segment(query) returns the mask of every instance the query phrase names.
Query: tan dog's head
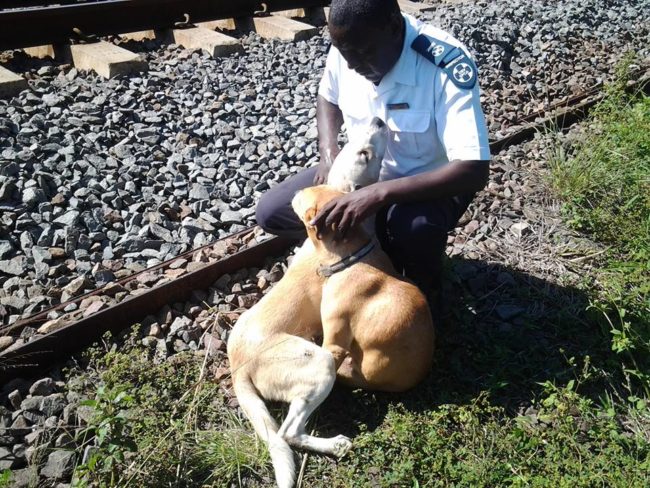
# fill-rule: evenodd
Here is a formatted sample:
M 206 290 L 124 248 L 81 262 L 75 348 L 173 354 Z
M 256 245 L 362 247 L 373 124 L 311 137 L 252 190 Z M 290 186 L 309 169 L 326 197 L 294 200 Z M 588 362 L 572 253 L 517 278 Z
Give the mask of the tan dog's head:
M 304 224 L 310 239 L 316 240 L 316 227 L 309 224 L 318 213 L 321 208 L 328 202 L 344 193 L 329 185 L 320 185 L 306 188 L 298 192 L 292 200 L 291 204 L 293 209 Z
M 343 192 L 349 192 L 377 182 L 379 178 L 381 166 L 388 141 L 388 133 L 384 122 L 376 116 L 371 122 L 366 131 L 361 137 L 347 143 L 336 157 L 328 175 L 327 184 Z

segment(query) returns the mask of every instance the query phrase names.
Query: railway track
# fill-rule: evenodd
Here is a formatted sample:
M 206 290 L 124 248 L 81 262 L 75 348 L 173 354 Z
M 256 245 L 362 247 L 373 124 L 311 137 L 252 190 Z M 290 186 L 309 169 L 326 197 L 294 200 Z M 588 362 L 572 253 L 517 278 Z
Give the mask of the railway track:
M 56 43 L 66 43 L 73 39 L 78 39 L 78 33 L 97 36 L 174 27 L 176 23 L 195 23 L 223 19 L 249 17 L 261 12 L 268 13 L 299 8 L 322 7 L 330 2 L 323 0 L 243 0 L 235 2 L 218 2 L 207 0 L 103 0 L 75 2 L 68 0 L 42 6 L 43 2 L 9 2 L 0 13 L 0 23 L 3 27 L 0 37 L 0 50 L 20 48 Z
M 106 287 L 69 299 L 12 324 L 0 326 L 0 337 L 14 339 L 0 354 L 0 379 L 5 380 L 16 375 L 34 372 L 94 340 L 107 330 L 116 331 L 146 316 L 169 301 L 183 301 L 196 289 L 204 288 L 223 274 L 233 271 L 233 266 L 248 267 L 259 263 L 266 257 L 281 254 L 291 243 L 276 237 L 257 243 L 254 229 L 250 228 L 232 236 L 180 255 L 153 267 L 112 282 Z M 151 0 L 113 0 L 79 1 L 67 0 L 44 6 L 42 1 L 35 0 L 27 2 L 6 2 L 0 13 L 0 23 L 9 27 L 0 34 L 0 49 L 46 42 L 69 42 L 75 30 L 100 35 L 134 29 L 157 29 L 169 27 L 182 18 L 186 22 L 252 16 L 263 10 L 267 13 L 290 9 L 326 6 L 326 1 L 273 0 L 262 5 L 255 1 L 238 2 L 236 6 L 221 2 L 165 0 L 165 4 L 156 10 L 160 16 L 140 15 L 151 10 Z M 561 129 L 581 119 L 602 96 L 600 85 L 521 117 L 511 123 L 508 134 L 490 142 L 493 155 L 529 139 L 536 133 L 549 127 Z M 634 87 L 647 90 L 646 75 L 641 75 Z M 411 9 L 420 8 L 425 11 L 429 8 L 424 4 L 405 4 Z M 122 23 L 127 5 L 130 13 L 127 24 Z M 59 22 L 60 16 L 66 16 L 66 22 Z M 30 21 L 33 29 L 25 28 Z M 98 26 L 85 22 L 100 22 Z M 101 295 L 109 298 L 97 301 Z
M 118 280 L 109 285 L 118 297 L 89 309 L 96 312 L 84 317 L 89 312 L 81 304 L 86 305 L 103 292 L 97 290 L 63 302 L 18 322 L 0 327 L 0 336 L 15 340 L 0 353 L 0 377 L 4 379 L 16 374 L 36 370 L 48 364 L 55 358 L 73 352 L 73 342 L 56 338 L 69 338 L 72 330 L 84 330 L 83 334 L 88 333 L 88 340 L 80 341 L 80 346 L 97 337 L 104 331 L 100 325 L 110 323 L 113 330 L 123 327 L 122 321 L 136 320 L 133 315 L 134 300 L 120 300 L 133 294 L 116 291 L 137 282 L 137 293 L 141 304 L 150 303 L 151 307 L 142 308 L 142 317 L 161 303 L 160 296 L 171 298 L 175 292 L 181 300 L 194 286 L 202 285 L 232 266 L 215 260 L 214 248 L 227 248 L 235 239 L 229 237 L 224 241 L 191 251 L 149 269 Z M 44 6 L 41 0 L 24 2 L 5 2 L 0 13 L 0 24 L 7 27 L 0 34 L 0 49 L 11 47 L 22 47 L 45 42 L 69 42 L 76 32 L 95 35 L 101 35 L 135 29 L 158 29 L 170 27 L 181 19 L 184 23 L 218 19 L 252 16 L 261 11 L 267 13 L 290 9 L 316 7 L 326 5 L 326 1 L 271 0 L 263 5 L 256 1 L 247 1 L 229 4 L 222 2 L 164 0 L 164 4 L 157 2 L 156 15 L 150 15 L 152 0 L 111 0 L 81 1 L 65 0 Z M 560 128 L 581 119 L 601 97 L 599 85 L 567 99 L 550 104 L 544 109 L 535 111 L 510 122 L 508 134 L 492 141 L 491 147 L 494 154 L 530 138 L 537 132 L 549 126 Z M 280 253 L 290 243 L 277 239 L 271 240 L 242 249 L 234 260 L 222 255 L 218 256 L 231 263 L 238 262 L 244 268 L 267 254 Z M 179 271 L 163 274 L 181 261 L 192 262 L 195 256 L 199 256 L 195 270 L 175 280 Z M 157 273 L 169 283 L 156 287 L 153 278 L 150 286 L 140 277 Z M 428 5 L 403 3 L 411 9 L 419 8 L 424 12 L 429 9 Z M 19 338 L 26 330 L 30 331 L 28 340 Z M 253 231 L 249 229 L 240 236 L 253 236 Z M 127 7 L 130 11 L 127 17 L 123 12 Z M 205 266 L 205 259 L 214 263 Z

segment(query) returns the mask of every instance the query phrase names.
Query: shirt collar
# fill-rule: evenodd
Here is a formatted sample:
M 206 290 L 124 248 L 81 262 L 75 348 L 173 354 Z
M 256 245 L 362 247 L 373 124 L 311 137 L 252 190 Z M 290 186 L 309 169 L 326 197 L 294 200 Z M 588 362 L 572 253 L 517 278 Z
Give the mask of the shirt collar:
M 410 47 L 412 42 L 418 34 L 417 25 L 418 21 L 413 17 L 406 14 L 402 14 L 404 18 L 405 31 L 403 47 L 399 59 L 389 72 L 384 76 L 376 90 L 378 96 L 393 88 L 397 82 L 404 85 L 415 86 L 416 82 L 416 73 L 417 53 Z

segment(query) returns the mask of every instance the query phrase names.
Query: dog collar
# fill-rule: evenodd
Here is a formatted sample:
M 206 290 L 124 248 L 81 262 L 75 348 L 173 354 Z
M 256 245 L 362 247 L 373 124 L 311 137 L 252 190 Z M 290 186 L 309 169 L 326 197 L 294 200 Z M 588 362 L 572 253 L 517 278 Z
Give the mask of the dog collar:
M 324 265 L 319 266 L 317 272 L 319 276 L 327 278 L 338 272 L 343 270 L 359 261 L 373 250 L 376 245 L 372 239 L 370 242 L 354 253 L 333 264 L 328 266 Z

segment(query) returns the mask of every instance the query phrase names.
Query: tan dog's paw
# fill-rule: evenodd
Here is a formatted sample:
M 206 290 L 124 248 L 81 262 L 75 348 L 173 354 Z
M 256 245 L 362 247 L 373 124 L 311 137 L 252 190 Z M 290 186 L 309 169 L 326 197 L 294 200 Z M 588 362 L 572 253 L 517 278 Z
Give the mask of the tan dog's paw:
M 339 435 L 334 438 L 334 444 L 333 455 L 339 458 L 343 457 L 352 447 L 352 442 L 347 436 Z

